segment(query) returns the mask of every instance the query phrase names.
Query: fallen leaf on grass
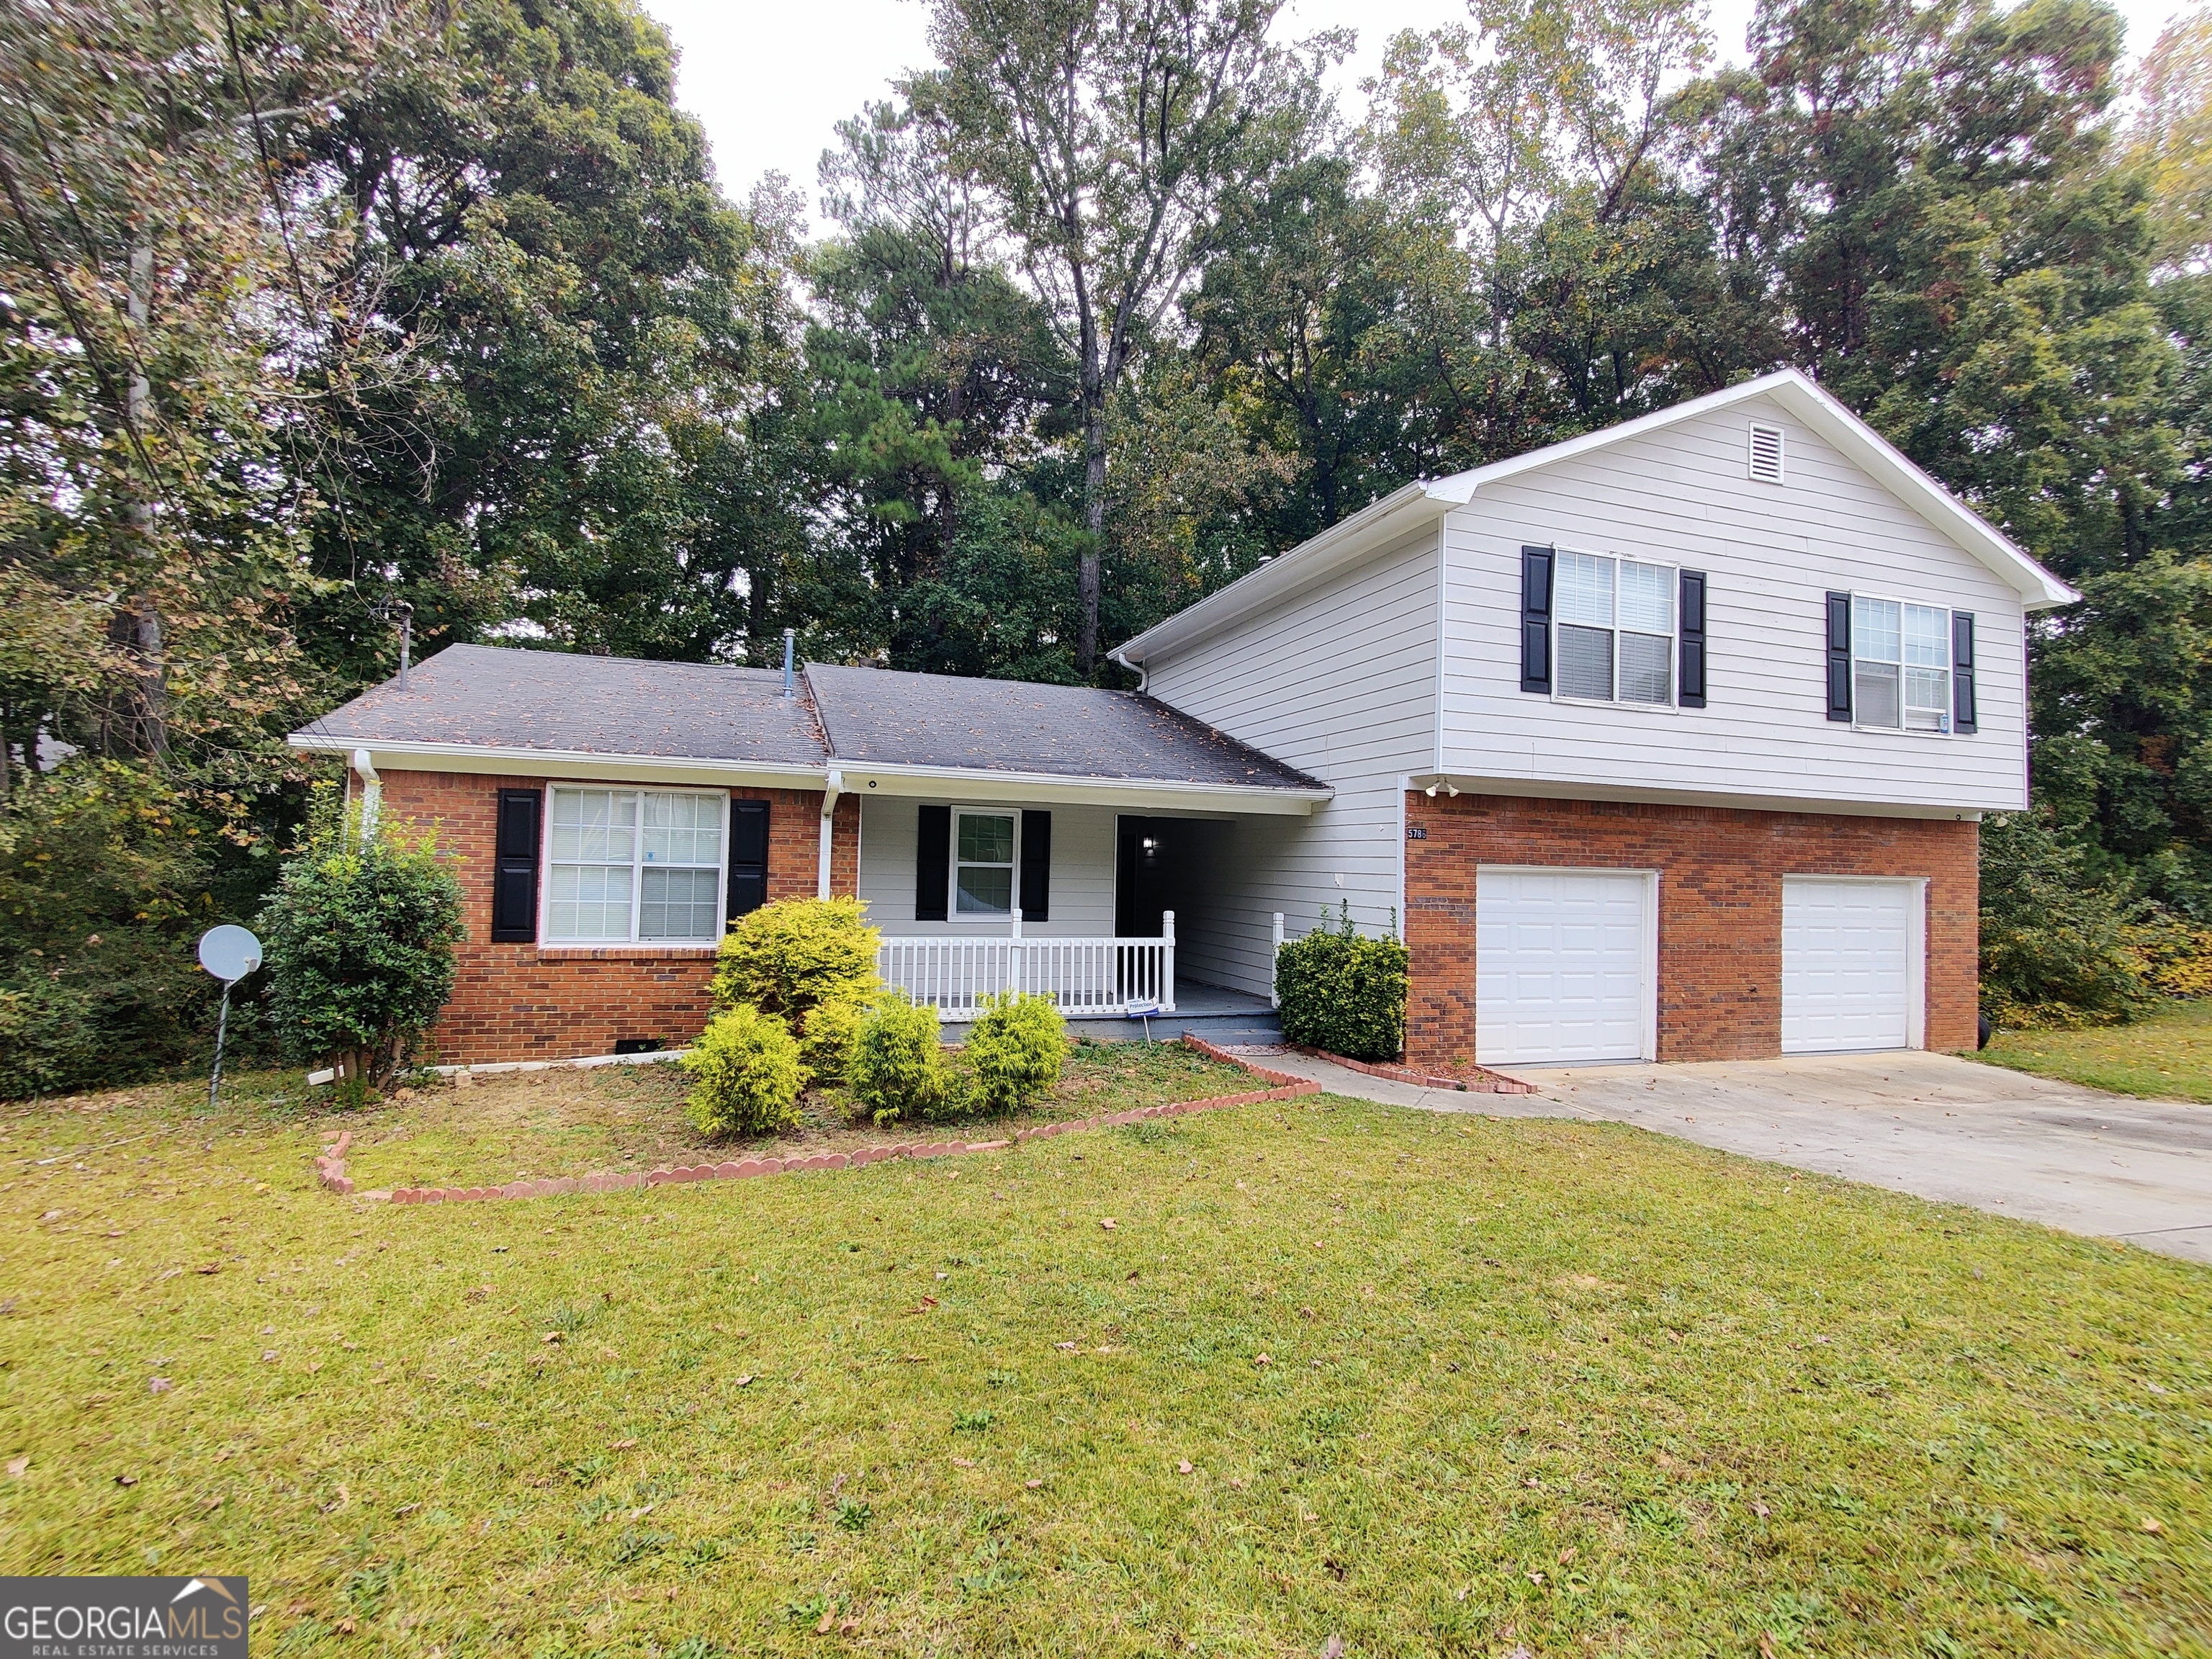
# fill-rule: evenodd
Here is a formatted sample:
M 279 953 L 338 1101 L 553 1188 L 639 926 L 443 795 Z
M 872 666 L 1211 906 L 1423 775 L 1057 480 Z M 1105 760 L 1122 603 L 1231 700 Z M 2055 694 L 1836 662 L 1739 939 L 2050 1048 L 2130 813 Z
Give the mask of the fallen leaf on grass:
M 1255 1365 L 1260 1367 L 1269 1366 L 1272 1363 L 1271 1356 L 1263 1352 L 1255 1357 L 1254 1362 Z
M 1188 1475 L 1194 1472 L 1194 1466 L 1188 1460 L 1179 1460 L 1177 1466 L 1177 1473 Z
M 134 1474 L 125 1474 L 115 1476 L 115 1484 L 120 1486 L 127 1487 L 133 1486 L 139 1483 L 139 1478 Z
M 562 1332 L 556 1330 L 544 1333 L 541 1340 L 544 1344 L 562 1344 L 565 1340 Z
M 1752 1505 L 1753 1511 L 1759 1518 L 1765 1519 L 1770 1517 L 1771 1509 L 1762 1502 L 1754 1501 Z
M 1065 1352 L 1073 1352 L 1079 1351 L 1079 1344 L 1073 1341 L 1063 1341 L 1054 1345 L 1057 1349 Z
M 11 1460 L 5 1465 L 7 1474 L 12 1478 L 22 1478 L 29 1468 L 30 1457 L 27 1455 Z
M 959 1456 L 954 1456 L 950 1460 L 953 1466 L 964 1468 L 973 1468 L 977 1467 L 975 1460 Z
M 635 1437 L 628 1437 L 609 1443 L 608 1449 L 613 1450 L 625 1450 L 635 1448 L 639 1443 Z
M 354 1634 L 357 1627 L 356 1621 L 353 1617 L 348 1616 L 338 1620 L 336 1628 L 339 1633 L 346 1635 Z
M 2155 1534 L 2162 1533 L 2164 1529 L 2161 1522 L 2154 1517 L 2144 1516 L 2140 1522 L 2140 1529 L 2146 1534 Z
M 1761 1659 L 1778 1659 L 1778 1650 L 1771 1632 L 1762 1632 L 1758 1641 L 1758 1650 Z
M 734 1379 L 734 1386 L 739 1388 L 748 1387 L 755 1378 L 752 1374 L 744 1374 Z
M 195 1267 L 192 1272 L 203 1275 L 210 1275 L 217 1273 L 222 1270 L 222 1264 L 218 1262 L 212 1262 Z
M 1342 1659 L 1345 1650 L 1345 1644 L 1341 1635 L 1332 1633 L 1327 1639 L 1322 1650 L 1321 1659 Z
M 1116 1221 L 1111 1217 L 1102 1218 L 1099 1224 L 1103 1230 L 1110 1231 L 1116 1230 Z
M 175 1386 L 168 1377 L 155 1376 L 149 1379 L 149 1387 L 150 1394 L 158 1395 L 172 1391 Z
M 1024 1482 L 1025 1489 L 1035 1490 L 1041 1488 L 1044 1482 L 1039 1479 L 1032 1479 Z
M 926 1363 L 924 1355 L 917 1353 L 908 1353 L 901 1355 L 902 1362 L 906 1363 Z
M 394 1512 L 396 1516 L 403 1516 L 419 1510 L 422 1506 L 420 1501 L 399 1506 Z
M 836 1612 L 834 1605 L 825 1608 L 815 1628 L 815 1633 L 818 1635 L 828 1634 L 832 1628 L 836 1620 Z
M 1561 1551 L 1558 1558 L 1558 1563 L 1561 1565 L 1570 1565 L 1576 1559 L 1577 1552 L 1575 1547 L 1570 1547 Z

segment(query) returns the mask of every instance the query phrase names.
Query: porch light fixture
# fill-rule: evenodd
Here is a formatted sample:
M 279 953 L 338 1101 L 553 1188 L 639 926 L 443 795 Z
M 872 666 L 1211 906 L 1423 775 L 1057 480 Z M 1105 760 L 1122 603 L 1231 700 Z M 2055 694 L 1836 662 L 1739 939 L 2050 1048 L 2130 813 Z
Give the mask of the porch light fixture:
M 1148 855 L 1158 853 L 1160 848 L 1160 842 L 1155 837 L 1147 836 L 1141 839 L 1140 845 L 1144 853 Z

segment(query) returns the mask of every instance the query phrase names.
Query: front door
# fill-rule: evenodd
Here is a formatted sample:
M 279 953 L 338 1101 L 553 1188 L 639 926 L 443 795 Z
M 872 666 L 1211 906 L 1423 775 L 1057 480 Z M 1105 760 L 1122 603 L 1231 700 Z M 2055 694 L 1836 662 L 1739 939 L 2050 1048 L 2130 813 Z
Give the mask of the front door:
M 1125 816 L 1117 819 L 1117 862 L 1115 898 L 1115 933 L 1122 938 L 1158 938 L 1164 934 L 1164 913 L 1176 907 L 1176 878 L 1185 863 L 1177 855 L 1188 832 L 1188 820 Z

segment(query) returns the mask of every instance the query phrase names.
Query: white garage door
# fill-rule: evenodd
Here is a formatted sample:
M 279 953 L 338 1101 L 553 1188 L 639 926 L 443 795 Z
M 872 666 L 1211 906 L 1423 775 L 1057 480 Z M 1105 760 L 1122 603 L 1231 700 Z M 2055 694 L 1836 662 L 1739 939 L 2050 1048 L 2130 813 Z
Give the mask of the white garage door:
M 1846 881 L 1794 878 L 1784 879 L 1782 1045 L 1784 1054 L 1899 1048 L 1911 1046 L 1913 1037 L 1912 1003 L 1921 980 L 1913 963 L 1919 936 L 1916 914 L 1922 890 L 1915 882 Z
M 1477 873 L 1477 1060 L 1490 1064 L 1525 1064 L 1647 1058 L 1648 969 L 1651 884 L 1641 872 L 1540 872 L 1483 869 Z

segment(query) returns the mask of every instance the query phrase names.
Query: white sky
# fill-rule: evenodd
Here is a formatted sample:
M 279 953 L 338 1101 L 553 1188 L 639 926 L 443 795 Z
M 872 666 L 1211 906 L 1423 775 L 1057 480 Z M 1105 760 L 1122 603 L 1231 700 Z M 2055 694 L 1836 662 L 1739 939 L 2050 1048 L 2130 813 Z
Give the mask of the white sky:
M 799 186 L 818 215 L 817 165 L 822 151 L 835 143 L 834 123 L 886 94 L 892 76 L 928 62 L 926 0 L 806 0 L 797 5 L 744 0 L 644 0 L 647 11 L 670 27 L 681 53 L 678 101 L 702 119 L 726 193 L 740 201 L 763 173 L 780 170 Z M 1347 115 L 1359 111 L 1357 82 L 1373 70 L 1386 39 L 1402 28 L 1427 29 L 1467 18 L 1465 0 L 1292 0 L 1275 27 L 1285 40 L 1339 26 L 1358 31 L 1358 55 L 1340 72 L 1340 91 Z M 2128 23 L 2130 55 L 2141 55 L 2168 18 L 2189 8 L 2186 0 L 2116 0 Z M 1713 0 L 1711 19 L 1723 56 L 1740 60 L 1753 0 Z

